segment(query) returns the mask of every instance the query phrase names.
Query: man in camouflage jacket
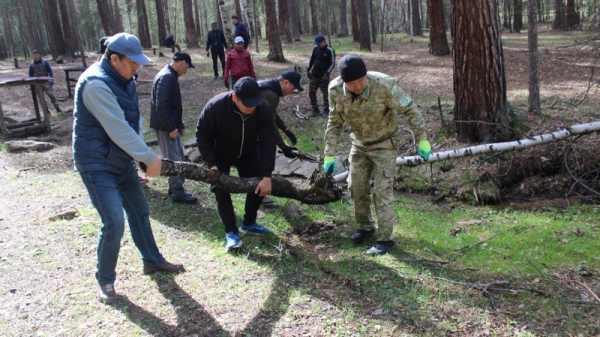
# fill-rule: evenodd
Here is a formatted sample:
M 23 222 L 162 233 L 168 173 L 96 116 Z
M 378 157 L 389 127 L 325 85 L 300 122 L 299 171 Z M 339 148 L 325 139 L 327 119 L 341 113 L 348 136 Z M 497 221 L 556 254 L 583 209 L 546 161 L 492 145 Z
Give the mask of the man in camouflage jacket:
M 422 115 L 408 94 L 397 86 L 393 78 L 378 72 L 367 72 L 365 62 L 356 54 L 348 54 L 341 59 L 338 68 L 340 75 L 329 84 L 330 112 L 325 137 L 325 171 L 332 172 L 336 167 L 334 157 L 344 121 L 348 123 L 351 129 L 352 146 L 350 151 L 349 188 L 354 204 L 356 220 L 360 228 L 352 235 L 351 240 L 358 243 L 375 234 L 375 225 L 370 208 L 372 195 L 378 220 L 378 227 L 375 244 L 366 252 L 371 255 L 384 254 L 395 248 L 396 244 L 392 239 L 393 227 L 396 221 L 393 198 L 393 183 L 396 170 L 395 160 L 400 139 L 400 130 L 397 120 L 397 113 L 403 113 L 419 141 L 419 154 L 427 161 L 432 150 L 426 137 L 426 129 Z M 369 182 L 371 176 L 374 182 L 372 191 Z

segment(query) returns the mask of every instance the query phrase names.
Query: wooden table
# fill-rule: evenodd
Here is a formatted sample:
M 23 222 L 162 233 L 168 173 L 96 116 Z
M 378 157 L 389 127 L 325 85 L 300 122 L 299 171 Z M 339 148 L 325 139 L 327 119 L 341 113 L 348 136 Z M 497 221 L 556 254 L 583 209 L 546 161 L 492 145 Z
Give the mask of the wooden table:
M 0 88 L 9 88 L 15 86 L 29 85 L 31 88 L 32 98 L 36 117 L 30 121 L 7 125 L 5 120 L 1 102 L 0 103 L 0 132 L 5 139 L 16 134 L 23 133 L 27 134 L 29 131 L 38 133 L 49 132 L 51 131 L 50 120 L 50 114 L 45 100 L 43 96 L 43 92 L 42 85 L 50 80 L 50 77 L 0 77 Z M 40 115 L 39 107 L 40 103 L 41 105 L 43 115 Z
M 85 71 L 88 67 L 84 67 L 80 66 L 81 67 L 75 67 L 67 68 L 63 69 L 65 73 L 66 80 L 66 84 L 69 98 L 73 97 L 71 91 L 76 85 L 78 78 L 70 78 L 70 73 L 75 72 L 81 72 Z

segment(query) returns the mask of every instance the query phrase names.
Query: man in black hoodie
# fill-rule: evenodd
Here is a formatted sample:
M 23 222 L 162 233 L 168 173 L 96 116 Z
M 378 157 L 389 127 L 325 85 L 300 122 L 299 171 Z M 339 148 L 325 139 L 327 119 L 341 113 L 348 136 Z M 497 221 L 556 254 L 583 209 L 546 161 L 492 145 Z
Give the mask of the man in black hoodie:
M 261 91 L 256 81 L 250 77 L 243 77 L 236 82 L 232 91 L 217 95 L 206 104 L 197 122 L 196 131 L 197 144 L 203 158 L 208 164 L 210 168 L 228 176 L 232 165 L 236 167 L 240 177 L 244 178 L 257 177 L 262 178 L 253 193 L 248 193 L 246 197 L 244 218 L 239 229 L 236 224 L 236 219 L 231 197 L 229 193 L 213 186 L 210 187 L 216 197 L 219 215 L 225 227 L 226 237 L 226 249 L 240 248 L 242 244 L 239 234 L 266 234 L 271 231 L 256 223 L 257 212 L 263 198 L 271 193 L 271 175 L 275 165 L 275 131 L 269 106 L 261 97 Z M 257 148 L 261 152 L 259 157 Z
M 322 35 L 316 35 L 314 42 L 315 46 L 312 53 L 307 69 L 307 75 L 310 80 L 309 89 L 309 95 L 313 111 L 311 116 L 315 117 L 320 114 L 318 106 L 316 93 L 317 89 L 320 89 L 323 95 L 324 104 L 323 117 L 326 118 L 329 116 L 328 87 L 330 79 L 330 73 L 333 71 L 335 62 L 335 53 L 332 48 L 328 46 L 324 36 Z

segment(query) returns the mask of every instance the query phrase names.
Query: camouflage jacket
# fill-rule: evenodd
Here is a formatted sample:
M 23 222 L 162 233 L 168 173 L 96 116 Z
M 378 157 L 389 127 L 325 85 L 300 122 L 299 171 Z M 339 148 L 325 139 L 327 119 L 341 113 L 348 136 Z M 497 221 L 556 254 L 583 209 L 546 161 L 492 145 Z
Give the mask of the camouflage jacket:
M 397 113 L 403 113 L 415 134 L 416 140 L 426 139 L 426 128 L 420 111 L 407 93 L 397 86 L 393 78 L 381 73 L 369 71 L 367 75 L 367 85 L 363 93 L 353 100 L 352 94 L 347 91 L 340 76 L 330 82 L 329 87 L 330 114 L 325 135 L 325 156 L 333 156 L 342 130 L 343 123 L 347 122 L 352 130 L 350 135 L 353 140 L 353 144 L 367 146 L 394 138 L 399 137 Z

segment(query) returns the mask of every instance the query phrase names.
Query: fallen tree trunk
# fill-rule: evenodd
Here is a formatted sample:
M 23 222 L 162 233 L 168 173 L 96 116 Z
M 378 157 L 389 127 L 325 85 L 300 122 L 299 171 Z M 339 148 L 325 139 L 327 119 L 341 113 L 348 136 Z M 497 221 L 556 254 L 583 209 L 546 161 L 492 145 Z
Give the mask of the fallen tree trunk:
M 512 151 L 561 140 L 574 135 L 582 135 L 592 133 L 600 130 L 600 121 L 591 123 L 579 124 L 570 126 L 565 129 L 554 132 L 515 141 L 498 143 L 486 144 L 468 147 L 447 151 L 432 153 L 428 161 L 423 160 L 420 156 L 396 157 L 396 165 L 401 166 L 416 166 L 428 163 L 449 159 L 476 155 L 479 154 Z M 342 181 L 346 179 L 348 175 L 348 170 L 333 177 L 336 182 Z
M 331 177 L 322 172 L 315 172 L 308 183 L 304 182 L 295 183 L 282 177 L 276 176 L 272 177 L 272 196 L 294 199 L 306 204 L 324 204 L 340 200 L 342 196 L 342 190 L 335 183 Z M 209 169 L 203 165 L 186 162 L 175 162 L 163 158 L 161 168 L 161 176 L 176 176 L 198 181 L 204 182 L 231 193 L 253 193 L 261 178 L 241 178 L 225 175 Z

